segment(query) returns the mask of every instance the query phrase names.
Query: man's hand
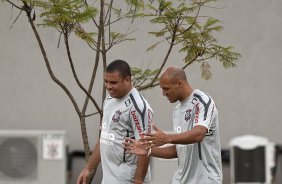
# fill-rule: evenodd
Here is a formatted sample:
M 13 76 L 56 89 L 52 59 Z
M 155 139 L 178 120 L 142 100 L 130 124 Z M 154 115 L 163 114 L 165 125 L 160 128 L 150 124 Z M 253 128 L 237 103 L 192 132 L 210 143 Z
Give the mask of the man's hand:
M 126 153 L 134 154 L 138 155 L 143 156 L 147 155 L 148 150 L 145 148 L 149 146 L 138 141 L 133 140 L 135 139 L 128 138 L 126 137 L 124 142 L 121 144 L 123 144 L 125 149 L 126 149 Z
M 165 134 L 162 130 L 155 126 L 155 124 L 153 124 L 153 127 L 156 132 L 154 133 L 144 133 L 142 134 L 142 138 L 140 139 L 140 143 L 141 141 L 143 145 L 149 145 L 145 148 L 148 149 L 154 147 L 156 147 L 161 146 L 165 144 L 170 143 L 169 135 Z
M 81 172 L 77 179 L 77 180 L 76 184 L 87 184 L 87 179 L 90 172 L 87 168 L 84 168 Z

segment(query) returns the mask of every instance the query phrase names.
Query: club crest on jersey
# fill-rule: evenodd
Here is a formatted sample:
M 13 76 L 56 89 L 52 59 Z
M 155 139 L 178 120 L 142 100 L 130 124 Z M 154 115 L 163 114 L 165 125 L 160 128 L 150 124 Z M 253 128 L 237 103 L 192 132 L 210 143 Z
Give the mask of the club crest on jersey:
M 191 116 L 192 109 L 191 111 L 191 109 L 187 109 L 189 110 L 186 110 L 185 117 L 185 121 L 186 121 L 190 120 Z
M 120 110 L 117 110 L 113 116 L 112 119 L 113 122 L 118 122 L 120 119 L 121 114 L 122 114 Z

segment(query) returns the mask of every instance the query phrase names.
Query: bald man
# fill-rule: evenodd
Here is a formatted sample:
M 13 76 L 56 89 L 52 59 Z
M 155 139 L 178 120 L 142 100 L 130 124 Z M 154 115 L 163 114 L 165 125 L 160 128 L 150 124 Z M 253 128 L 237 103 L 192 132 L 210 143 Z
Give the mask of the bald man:
M 165 70 L 160 79 L 160 85 L 163 94 L 171 103 L 180 102 L 174 109 L 173 114 L 173 124 L 174 134 L 166 134 L 154 125 L 156 133 L 144 134 L 145 137 L 138 141 L 127 138 L 124 144 L 129 153 L 133 153 L 139 155 L 145 155 L 169 159 L 174 158 L 178 158 L 178 168 L 174 174 L 172 180 L 172 184 L 222 184 L 222 175 L 221 152 L 218 116 L 218 111 L 212 98 L 208 95 L 198 89 L 193 89 L 188 82 L 184 71 L 176 67 L 170 67 Z M 164 147 L 158 147 L 165 144 L 172 144 L 172 146 Z

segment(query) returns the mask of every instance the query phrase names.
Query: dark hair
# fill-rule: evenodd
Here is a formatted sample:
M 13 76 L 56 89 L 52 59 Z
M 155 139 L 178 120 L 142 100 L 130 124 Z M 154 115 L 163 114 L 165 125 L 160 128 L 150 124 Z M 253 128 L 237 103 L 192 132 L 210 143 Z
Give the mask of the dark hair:
M 124 78 L 128 77 L 128 75 L 131 79 L 131 71 L 130 67 L 128 63 L 122 60 L 115 60 L 109 64 L 106 69 L 106 73 L 112 73 L 116 71 L 119 72 L 121 77 Z

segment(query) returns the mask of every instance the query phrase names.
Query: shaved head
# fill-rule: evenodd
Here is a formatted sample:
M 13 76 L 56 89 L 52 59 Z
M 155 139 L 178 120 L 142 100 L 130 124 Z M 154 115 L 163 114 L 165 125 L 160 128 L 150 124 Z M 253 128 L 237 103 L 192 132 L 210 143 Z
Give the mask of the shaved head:
M 170 67 L 169 67 L 165 70 L 161 76 L 161 80 L 163 77 L 163 79 L 165 78 L 170 81 L 173 82 L 175 82 L 179 80 L 186 81 L 187 83 L 187 78 L 185 73 L 184 70 L 178 68 L 173 66 L 172 66 Z
M 183 69 L 178 68 L 174 66 L 170 66 L 163 72 L 160 78 L 160 87 L 162 88 L 162 92 L 164 96 L 166 96 L 168 100 L 172 103 L 173 103 L 179 100 L 179 101 L 183 101 L 184 100 L 191 94 L 193 90 L 189 84 L 185 73 Z

